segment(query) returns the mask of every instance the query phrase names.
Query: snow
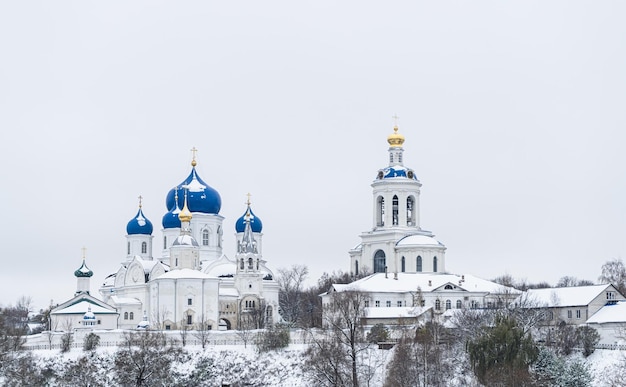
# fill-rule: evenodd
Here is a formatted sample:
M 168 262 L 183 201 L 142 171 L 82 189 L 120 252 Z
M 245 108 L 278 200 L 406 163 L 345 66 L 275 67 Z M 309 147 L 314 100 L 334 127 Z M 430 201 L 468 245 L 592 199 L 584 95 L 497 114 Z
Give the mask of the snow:
M 419 245 L 428 245 L 443 246 L 443 244 L 435 239 L 431 237 L 424 235 L 410 235 L 400 240 L 396 245 L 400 247 L 400 246 Z
M 174 279 L 216 279 L 216 277 L 200 272 L 201 271 L 185 268 L 179 269 L 172 270 L 158 277 L 158 279 L 167 279 L 165 278 Z
M 185 354 L 184 359 L 173 364 L 172 373 L 179 378 L 189 378 L 194 374 L 204 382 L 200 385 L 218 386 L 225 382 L 234 385 L 276 386 L 291 387 L 309 386 L 306 376 L 303 354 L 307 344 L 292 344 L 283 350 L 261 353 L 257 353 L 254 345 L 230 345 L 211 345 L 203 349 L 198 345 L 188 345 L 184 348 Z M 625 352 L 614 350 L 596 350 L 590 357 L 584 358 L 577 353 L 570 356 L 568 360 L 584 362 L 593 377 L 590 387 L 610 387 L 623 368 Z M 58 370 L 86 355 L 82 348 L 73 348 L 70 352 L 61 354 L 58 350 L 33 350 L 43 370 L 47 366 Z M 113 357 L 117 348 L 113 346 L 100 346 L 94 355 L 90 355 L 91 361 L 101 366 L 113 364 Z M 386 365 L 394 351 L 374 350 L 384 361 L 378 368 L 371 385 L 382 385 L 387 369 Z M 113 372 L 108 371 L 102 375 L 111 383 Z M 467 382 L 469 375 L 455 379 Z M 451 386 L 467 385 L 452 382 Z
M 390 292 L 414 292 L 419 287 L 422 292 L 431 292 L 449 284 L 466 291 L 477 292 L 495 293 L 497 294 L 505 292 L 520 293 L 517 290 L 503 286 L 494 282 L 489 281 L 470 275 L 465 275 L 429 273 L 397 273 L 397 279 L 394 279 L 394 274 L 376 273 L 347 285 L 337 284 L 332 285 L 336 291 L 344 291 L 353 289 L 368 292 L 377 292 L 381 293 Z
M 616 322 L 626 322 L 626 301 L 622 301 L 614 304 L 609 304 L 604 306 L 590 318 L 587 321 L 587 323 L 599 323 L 597 324 Z
M 365 309 L 365 316 L 368 318 L 401 318 L 410 317 L 412 318 L 421 315 L 426 310 L 431 308 L 423 309 L 425 308 L 415 307 L 369 307 Z
M 536 289 L 531 289 L 527 291 L 527 296 L 529 300 L 535 301 L 540 304 L 549 307 L 564 306 L 576 306 L 587 305 L 596 297 L 607 289 L 611 285 L 605 284 L 603 285 L 598 285 L 571 287 Z
M 94 304 L 85 300 L 74 304 L 73 304 L 65 308 L 53 311 L 51 314 L 72 314 L 74 313 L 79 314 L 83 314 L 87 312 L 91 308 L 92 313 L 105 314 L 116 314 L 117 312 L 102 307 Z
M 122 297 L 115 295 L 111 296 L 111 298 L 114 304 L 119 305 L 141 305 L 141 303 L 138 299 L 134 298 L 126 297 Z

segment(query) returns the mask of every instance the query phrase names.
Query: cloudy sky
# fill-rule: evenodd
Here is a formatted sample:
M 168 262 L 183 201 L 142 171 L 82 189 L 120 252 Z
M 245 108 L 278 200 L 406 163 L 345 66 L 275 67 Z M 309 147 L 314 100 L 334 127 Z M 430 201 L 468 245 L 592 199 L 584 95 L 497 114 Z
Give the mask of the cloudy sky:
M 603 261 L 626 256 L 626 111 L 626 42 L 625 3 L 621 1 L 323 1 L 279 1 L 132 1 L 0 2 L 0 186 L 0 202 L 4 204 L 1 238 L 0 305 L 12 304 L 22 295 L 31 296 L 37 308 L 67 300 L 77 288 L 73 271 L 80 266 L 83 246 L 87 248 L 87 265 L 93 270 L 92 295 L 125 256 L 125 226 L 137 210 L 138 196 L 142 194 L 145 214 L 155 225 L 155 240 L 161 240 L 160 225 L 168 190 L 189 175 L 192 146 L 198 148 L 198 172 L 222 197 L 225 254 L 234 255 L 234 222 L 244 211 L 247 192 L 252 194 L 253 211 L 264 221 L 264 256 L 273 268 L 306 263 L 314 280 L 325 271 L 348 270 L 348 250 L 359 242 L 358 235 L 372 227 L 371 181 L 388 160 L 386 139 L 397 113 L 401 133 L 405 134 L 405 164 L 414 169 L 422 183 L 422 227 L 432 231 L 447 247 L 447 270 L 490 278 L 506 273 L 533 282 L 554 282 L 567 275 L 596 281 Z

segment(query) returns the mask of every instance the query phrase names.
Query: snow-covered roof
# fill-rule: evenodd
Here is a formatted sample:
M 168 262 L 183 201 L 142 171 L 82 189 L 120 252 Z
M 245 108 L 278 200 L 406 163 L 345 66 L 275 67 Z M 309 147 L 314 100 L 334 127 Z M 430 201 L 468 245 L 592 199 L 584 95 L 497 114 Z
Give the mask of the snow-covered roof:
M 432 308 L 429 307 L 427 308 L 416 307 L 369 307 L 365 309 L 365 318 L 414 318 L 421 315 L 426 311 Z
M 472 292 L 494 293 L 499 294 L 507 292 L 510 293 L 520 293 L 516 289 L 504 286 L 494 282 L 485 280 L 468 274 L 462 275 L 438 273 L 397 273 L 397 279 L 394 279 L 394 274 L 376 273 L 358 280 L 349 284 L 334 284 L 333 288 L 337 291 L 356 290 L 368 292 L 379 292 L 383 293 L 388 292 L 398 293 L 409 292 L 415 292 L 419 286 L 422 292 L 426 293 L 438 290 L 448 284 L 453 286 L 457 290 Z
M 443 246 L 443 244 L 432 237 L 425 235 L 416 234 L 418 235 L 411 235 L 403 238 L 397 242 L 396 246 L 400 247 L 405 246 L 422 246 L 426 245 L 437 246 Z
M 601 285 L 580 286 L 572 287 L 532 289 L 527 290 L 524 296 L 528 300 L 527 304 L 531 304 L 531 306 L 559 307 L 588 305 L 596 297 L 607 289 L 611 285 L 607 284 Z
M 224 287 L 220 286 L 219 291 L 219 296 L 227 296 L 238 297 L 239 295 L 239 291 L 238 293 L 237 289 L 229 287 Z
M 596 323 L 598 324 L 616 322 L 626 322 L 626 301 L 621 301 L 614 304 L 608 304 L 604 306 L 588 319 L 586 323 Z
M 193 278 L 194 279 L 212 279 L 217 278 L 210 275 L 201 272 L 201 271 L 185 268 L 181 269 L 177 269 L 171 270 L 169 272 L 165 273 L 157 278 L 157 280 L 164 279 L 182 279 L 184 278 L 189 279 Z
M 112 310 L 107 309 L 98 305 L 92 303 L 86 300 L 84 300 L 79 302 L 62 309 L 55 310 L 50 313 L 55 315 L 60 314 L 79 314 L 83 315 L 89 311 L 89 308 L 91 308 L 91 312 L 98 314 L 117 314 L 117 312 Z
M 114 295 L 109 298 L 113 301 L 114 304 L 119 305 L 141 305 L 141 301 L 135 298 L 127 297 L 122 297 L 115 295 Z

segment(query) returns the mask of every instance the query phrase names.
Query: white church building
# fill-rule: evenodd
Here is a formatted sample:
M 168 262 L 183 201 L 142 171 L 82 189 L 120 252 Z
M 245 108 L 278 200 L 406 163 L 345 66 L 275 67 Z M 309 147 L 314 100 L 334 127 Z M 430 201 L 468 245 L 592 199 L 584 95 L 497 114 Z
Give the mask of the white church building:
M 102 302 L 89 294 L 89 279 L 93 273 L 84 265 L 75 272 L 78 282 L 76 296 L 54 309 L 51 314 L 59 321 L 72 321 L 75 328 L 85 325 L 84 318 L 103 323 L 102 328 L 133 329 L 148 326 L 164 330 L 187 329 L 254 329 L 278 322 L 278 286 L 262 255 L 262 222 L 252 211 L 249 198 L 244 214 L 235 222 L 236 251 L 232 260 L 223 253 L 222 239 L 224 218 L 220 214 L 221 198 L 218 192 L 203 181 L 196 172 L 195 148 L 189 176 L 166 194 L 166 212 L 162 219 L 162 237 L 154 245 L 153 224 L 143 213 L 141 197 L 137 214 L 127 223 L 127 249 L 118 269 L 106 278 L 99 290 Z
M 379 170 L 371 186 L 373 190 L 372 223 L 371 229 L 360 234 L 360 243 L 349 251 L 350 271 L 358 276 L 368 273 L 373 273 L 349 284 L 335 284 L 321 296 L 325 311 L 332 301 L 333 292 L 358 291 L 365 294 L 365 324 L 370 326 L 376 323 L 392 324 L 399 321 L 414 322 L 427 312 L 431 315 L 443 314 L 450 309 L 495 307 L 511 301 L 519 295 L 518 290 L 467 274 L 451 274 L 446 271 L 445 245 L 435 238 L 433 233 L 421 228 L 419 199 L 422 185 L 414 170 L 404 165 L 403 154 L 404 137 L 395 125 L 388 139 L 388 166 Z

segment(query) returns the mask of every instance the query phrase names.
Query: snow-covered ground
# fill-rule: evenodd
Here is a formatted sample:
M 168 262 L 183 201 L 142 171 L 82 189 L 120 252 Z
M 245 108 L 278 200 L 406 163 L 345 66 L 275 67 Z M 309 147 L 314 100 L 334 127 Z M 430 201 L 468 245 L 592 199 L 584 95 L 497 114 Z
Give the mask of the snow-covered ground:
M 175 362 L 171 372 L 181 378 L 198 378 L 206 386 L 229 384 L 235 385 L 247 383 L 257 386 L 307 386 L 311 384 L 306 379 L 303 353 L 307 346 L 300 338 L 297 344 L 290 344 L 286 349 L 259 354 L 253 344 L 229 344 L 235 337 L 225 333 L 214 335 L 223 339 L 215 342 L 222 344 L 210 345 L 203 350 L 200 345 L 185 345 L 184 362 Z M 612 350 L 596 350 L 591 356 L 585 359 L 579 354 L 571 355 L 584 361 L 593 377 L 592 387 L 607 387 L 615 385 L 610 381 L 619 373 L 623 371 L 626 360 L 626 351 Z M 60 371 L 65 365 L 74 362 L 87 354 L 78 346 L 67 353 L 61 354 L 58 349 L 38 349 L 32 351 L 41 364 L 50 367 L 51 363 Z M 383 384 L 386 368 L 385 364 L 391 359 L 392 350 L 374 350 L 380 352 L 377 356 L 383 360 L 379 365 L 376 373 L 369 385 L 378 386 Z M 91 357 L 100 364 L 111 364 L 117 347 L 111 345 L 97 347 L 96 356 Z M 103 377 L 111 378 L 110 372 L 103 371 Z

